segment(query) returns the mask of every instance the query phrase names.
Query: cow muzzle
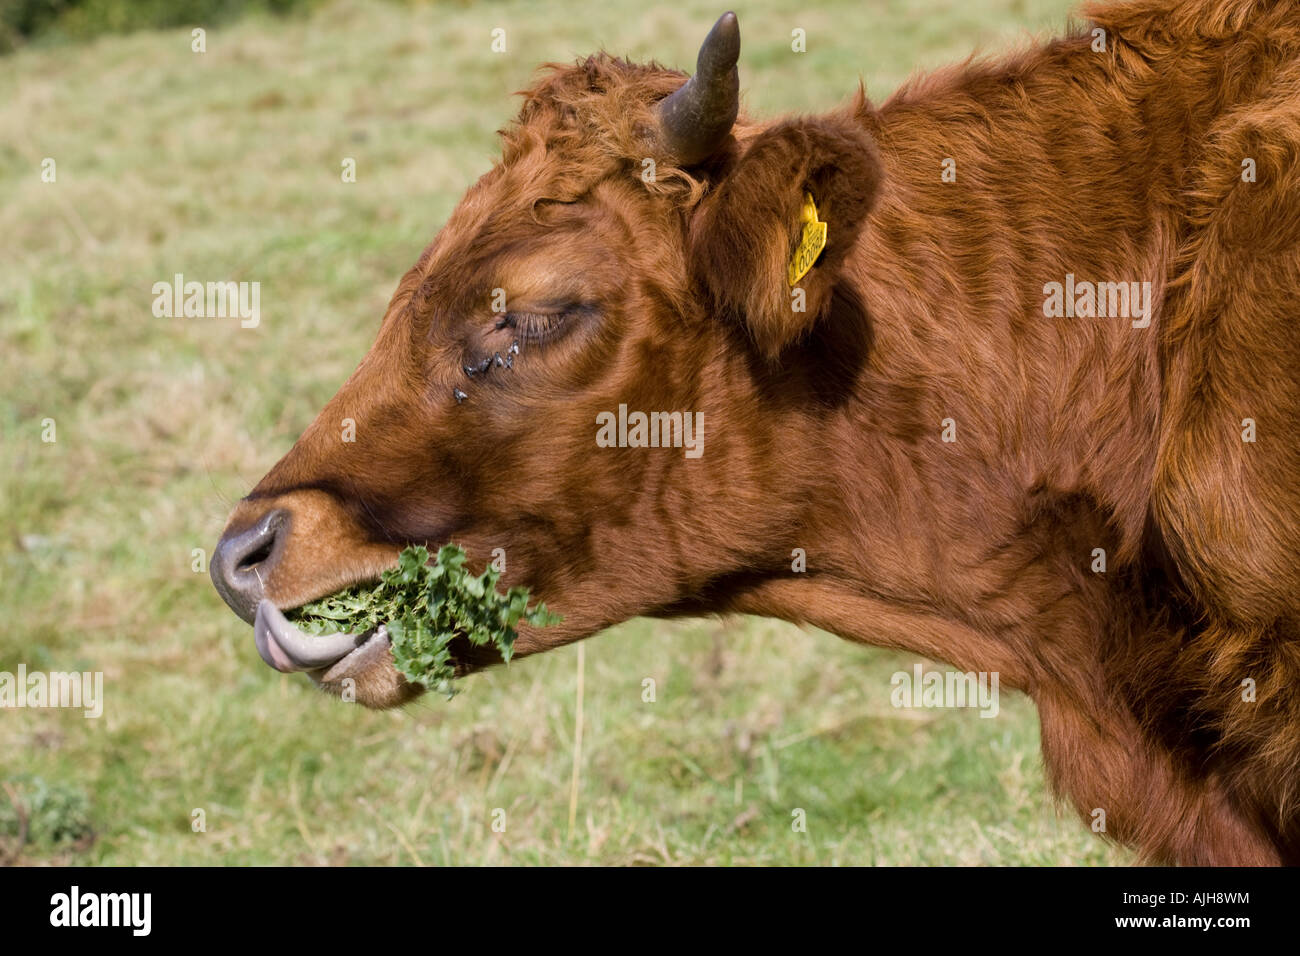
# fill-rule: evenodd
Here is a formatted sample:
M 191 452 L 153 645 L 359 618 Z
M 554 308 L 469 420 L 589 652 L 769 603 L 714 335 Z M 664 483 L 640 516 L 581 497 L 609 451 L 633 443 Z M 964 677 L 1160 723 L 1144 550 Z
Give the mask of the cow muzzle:
M 303 672 L 323 690 L 374 708 L 396 707 L 422 693 L 424 687 L 408 682 L 394 667 L 387 629 L 380 626 L 364 633 L 317 635 L 303 632 L 289 619 L 295 607 L 359 584 L 376 581 L 395 562 L 397 547 L 390 543 L 370 540 L 333 495 L 309 489 L 246 498 L 237 506 L 214 551 L 210 566 L 211 581 L 224 601 L 241 619 L 252 625 L 257 653 L 267 665 L 282 673 Z
M 318 681 L 329 682 L 352 674 L 381 659 L 389 647 L 386 629 L 382 627 L 360 634 L 309 635 L 300 631 L 266 595 L 266 583 L 283 555 L 289 528 L 290 514 L 286 509 L 278 508 L 266 513 L 250 526 L 240 531 L 223 535 L 217 546 L 210 567 L 210 575 L 219 594 L 240 617 L 254 626 L 255 644 L 260 656 L 269 666 L 286 673 L 305 671 Z

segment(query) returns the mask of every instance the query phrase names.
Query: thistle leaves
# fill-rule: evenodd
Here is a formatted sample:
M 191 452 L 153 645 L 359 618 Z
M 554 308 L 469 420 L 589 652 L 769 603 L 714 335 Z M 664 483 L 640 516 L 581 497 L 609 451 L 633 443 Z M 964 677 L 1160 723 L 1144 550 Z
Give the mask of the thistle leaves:
M 503 594 L 496 589 L 500 574 L 490 566 L 478 577 L 466 570 L 466 553 L 457 545 L 444 545 L 430 564 L 428 550 L 422 546 L 407 547 L 400 555 L 397 566 L 383 572 L 377 585 L 355 586 L 289 612 L 288 617 L 304 633 L 320 635 L 342 632 L 361 633 L 386 624 L 395 666 L 408 680 L 449 696 L 454 696 L 454 666 L 448 646 L 458 635 L 476 646 L 493 645 L 507 663 L 512 656 L 517 624 L 522 621 L 534 627 L 544 627 L 561 620 L 542 604 L 528 608 L 528 589 L 514 586 Z

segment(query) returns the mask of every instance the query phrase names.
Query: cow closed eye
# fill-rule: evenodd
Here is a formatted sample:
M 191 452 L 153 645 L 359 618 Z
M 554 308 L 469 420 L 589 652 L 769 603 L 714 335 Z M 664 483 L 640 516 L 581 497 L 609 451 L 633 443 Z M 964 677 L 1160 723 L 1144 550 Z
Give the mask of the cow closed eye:
M 587 307 L 575 304 L 552 309 L 533 311 L 518 310 L 509 312 L 502 316 L 495 325 L 497 330 L 507 329 L 511 330 L 515 339 L 523 343 L 537 344 L 555 337 L 565 329 L 570 319 L 592 311 Z

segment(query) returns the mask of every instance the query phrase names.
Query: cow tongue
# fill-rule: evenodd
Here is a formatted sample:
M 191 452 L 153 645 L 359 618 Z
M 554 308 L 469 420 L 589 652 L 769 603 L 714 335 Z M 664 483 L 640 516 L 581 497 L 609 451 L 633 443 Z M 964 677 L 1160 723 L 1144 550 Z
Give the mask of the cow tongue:
M 373 632 L 319 636 L 304 634 L 270 601 L 263 599 L 258 606 L 254 623 L 256 647 L 263 660 L 272 667 L 283 672 L 314 670 L 332 665 L 350 654 L 370 638 Z

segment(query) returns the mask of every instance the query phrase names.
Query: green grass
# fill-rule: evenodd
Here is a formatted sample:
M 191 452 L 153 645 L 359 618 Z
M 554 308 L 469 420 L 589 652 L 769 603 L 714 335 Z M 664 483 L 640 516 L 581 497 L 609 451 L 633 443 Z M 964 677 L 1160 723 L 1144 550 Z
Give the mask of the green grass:
M 229 508 L 282 454 L 365 353 L 396 282 L 497 149 L 493 132 L 510 118 L 536 64 L 597 49 L 691 67 L 699 40 L 722 6 L 695 0 L 662 8 L 619 0 L 557 16 L 555 3 L 398 6 L 344 0 L 301 19 L 254 18 L 208 32 L 207 54 L 191 54 L 188 29 L 101 38 L 83 46 L 23 50 L 0 61 L 0 612 L 0 669 L 103 670 L 106 701 L 100 720 L 61 710 L 0 710 L 0 783 L 44 814 L 41 832 L 83 834 L 87 815 L 95 840 L 30 839 L 18 860 L 116 864 L 515 863 L 1043 864 L 1128 862 L 1071 815 L 1058 816 L 1044 783 L 1033 705 L 1007 692 L 997 720 L 969 711 L 900 711 L 889 706 L 889 676 L 915 660 L 769 620 L 631 622 L 585 644 L 584 725 L 574 827 L 569 826 L 579 649 L 570 648 L 471 678 L 453 702 L 430 697 L 398 713 L 374 713 L 321 696 L 300 676 L 280 676 L 259 661 L 250 634 L 191 567 L 191 548 L 212 548 Z M 844 0 L 812 8 L 740 3 L 747 108 L 760 115 L 830 108 L 850 94 L 860 74 L 878 99 L 912 72 L 1065 24 L 1064 2 Z M 236 320 L 153 318 L 150 287 L 174 274 L 262 282 L 261 327 L 245 331 Z M 0 860 L 14 826 L 0 788 Z M 489 53 L 489 31 L 507 28 L 508 54 Z M 808 30 L 808 54 L 788 52 L 793 28 Z M 356 158 L 358 182 L 340 182 L 342 158 Z M 42 158 L 56 159 L 57 183 L 40 182 Z M 42 419 L 56 419 L 57 443 L 40 441 Z M 794 810 L 807 811 L 807 833 L 791 830 Z M 644 679 L 655 680 L 656 702 L 643 702 Z M 207 830 L 193 832 L 193 810 L 203 809 Z M 495 809 L 505 810 L 505 833 L 492 830 Z

